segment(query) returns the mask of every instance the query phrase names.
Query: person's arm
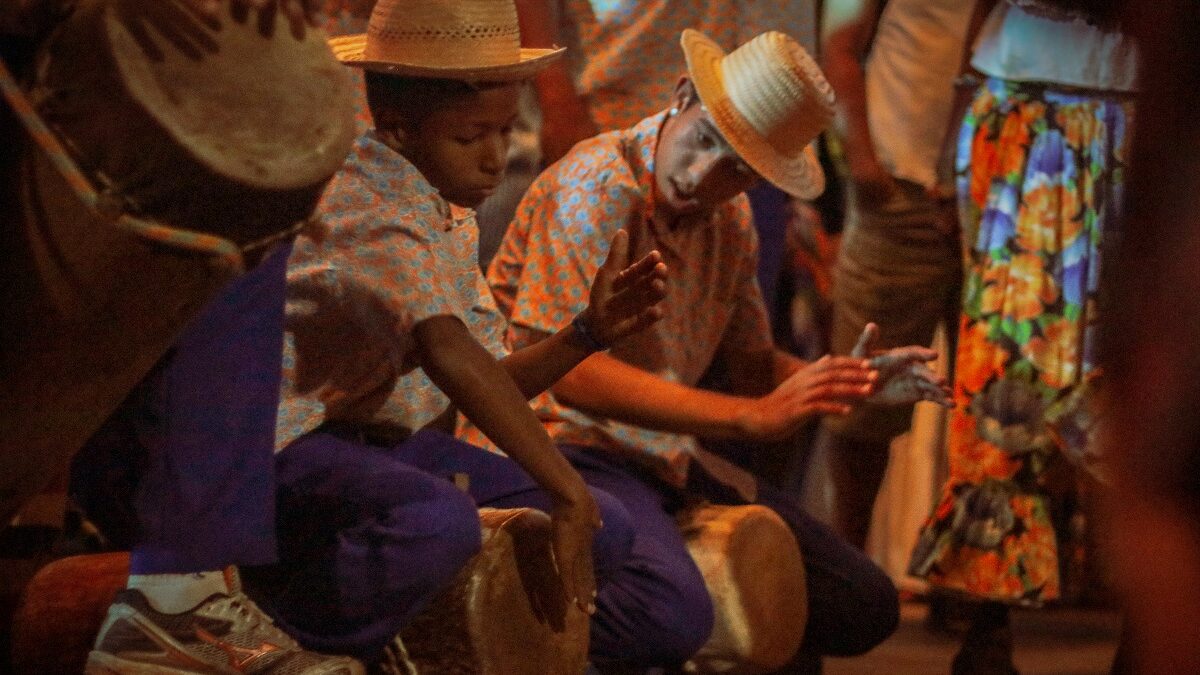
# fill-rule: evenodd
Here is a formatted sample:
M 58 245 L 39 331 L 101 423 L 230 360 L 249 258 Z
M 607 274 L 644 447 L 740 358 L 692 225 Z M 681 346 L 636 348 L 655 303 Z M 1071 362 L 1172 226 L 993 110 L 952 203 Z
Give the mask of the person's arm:
M 580 56 L 568 54 L 537 74 L 533 80 L 542 114 L 541 145 L 543 164 L 549 165 L 561 158 L 576 143 L 597 134 L 600 130 L 594 124 L 587 102 L 577 91 L 570 70 L 570 58 Z M 557 0 L 516 0 L 519 24 L 523 45 L 527 47 L 547 48 L 559 45 L 558 25 L 559 21 Z
M 600 525 L 598 508 L 582 479 L 553 444 L 505 369 L 472 337 L 464 324 L 456 317 L 441 315 L 418 322 L 412 331 L 421 368 L 462 413 L 526 471 L 551 499 L 552 543 L 560 577 L 566 596 L 586 611 L 592 611 L 595 586 L 591 554 L 592 535 Z
M 834 127 L 842 143 L 847 169 L 859 197 L 874 203 L 885 203 L 897 190 L 895 179 L 881 166 L 875 153 L 868 121 L 864 65 L 882 9 L 881 0 L 844 0 L 825 4 L 821 23 L 823 41 L 822 68 L 837 97 Z
M 588 306 L 579 317 L 589 334 L 581 336 L 573 324 L 542 340 L 515 351 L 501 362 L 521 391 L 529 399 L 543 392 L 594 352 L 592 342 L 610 346 L 656 322 L 662 315 L 660 304 L 665 295 L 667 269 L 658 251 L 652 251 L 634 264 L 629 264 L 630 251 L 628 233 L 619 229 L 610 246 L 607 258 L 596 274 L 590 290 Z
M 585 412 L 656 430 L 718 438 L 768 440 L 785 437 L 815 414 L 843 414 L 849 411 L 848 402 L 858 400 L 869 394 L 875 376 L 863 360 L 846 357 L 826 357 L 799 370 L 765 396 L 755 398 L 728 395 L 687 386 L 667 380 L 605 354 L 596 354 L 568 373 L 551 389 L 560 402 Z

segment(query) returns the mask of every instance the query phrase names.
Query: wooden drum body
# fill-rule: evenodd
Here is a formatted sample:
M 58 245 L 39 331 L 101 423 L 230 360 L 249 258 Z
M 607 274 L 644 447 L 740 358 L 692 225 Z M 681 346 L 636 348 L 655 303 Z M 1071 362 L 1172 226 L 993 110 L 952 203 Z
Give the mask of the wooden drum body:
M 715 615 L 714 630 L 708 642 L 687 664 L 687 671 L 703 673 L 762 673 L 781 668 L 796 654 L 803 636 L 807 618 L 807 596 L 803 564 L 798 544 L 790 529 L 773 510 L 759 505 L 735 506 L 702 505 L 681 514 L 680 523 L 689 551 L 702 573 L 714 603 Z
M 82 0 L 41 49 L 27 97 L 101 198 L 100 208 L 89 208 L 31 138 L 6 124 L 2 141 L 23 150 L 21 163 L 4 162 L 0 200 L 0 243 L 8 254 L 0 330 L 0 523 L 6 523 L 22 502 L 63 471 L 69 459 L 169 347 L 189 319 L 238 271 L 229 262 L 118 228 L 112 216 L 121 213 L 179 230 L 219 237 L 240 246 L 286 231 L 310 215 L 324 186 L 343 161 L 353 138 L 350 80 L 315 29 L 296 39 L 283 15 L 276 17 L 270 37 L 263 36 L 257 20 L 221 16 L 220 28 L 203 23 L 177 0 Z
M 543 583 L 555 574 L 549 547 L 550 517 L 533 509 L 480 510 L 484 541 L 480 554 L 458 574 L 457 580 L 402 632 L 409 664 L 418 672 L 445 675 L 576 675 L 583 672 L 587 662 L 588 616 L 572 606 L 564 616 L 545 617 L 531 605 L 525 588 Z M 126 582 L 130 557 L 125 552 L 63 558 L 42 568 L 26 588 L 25 596 L 13 619 L 12 659 L 16 673 L 80 673 L 111 602 Z M 413 672 L 401 666 L 396 672 Z
M 410 657 L 419 672 L 446 675 L 577 675 L 586 669 L 589 632 L 587 615 L 571 605 L 564 615 L 549 616 L 529 602 L 529 587 L 557 587 L 557 580 L 550 550 L 550 519 L 545 513 L 529 508 L 479 510 L 484 537 L 482 551 L 460 574 L 458 580 L 401 634 Z M 561 593 L 548 604 L 561 605 Z

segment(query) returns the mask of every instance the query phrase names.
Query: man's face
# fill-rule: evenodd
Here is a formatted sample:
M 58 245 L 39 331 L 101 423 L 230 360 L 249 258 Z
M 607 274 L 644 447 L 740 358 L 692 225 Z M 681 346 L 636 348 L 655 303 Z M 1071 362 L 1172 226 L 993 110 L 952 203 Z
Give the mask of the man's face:
M 753 186 L 760 178 L 738 155 L 720 134 L 705 108 L 698 101 L 683 109 L 668 121 L 661 133 L 656 153 L 655 181 L 658 206 L 669 214 L 679 217 L 708 213 L 724 202 Z
M 456 99 L 429 114 L 421 123 L 418 132 L 410 135 L 403 144 L 403 153 L 441 193 L 449 202 L 466 207 L 476 207 L 496 189 L 504 175 L 509 137 L 517 115 L 520 84 L 507 84 L 500 86 L 491 86 Z

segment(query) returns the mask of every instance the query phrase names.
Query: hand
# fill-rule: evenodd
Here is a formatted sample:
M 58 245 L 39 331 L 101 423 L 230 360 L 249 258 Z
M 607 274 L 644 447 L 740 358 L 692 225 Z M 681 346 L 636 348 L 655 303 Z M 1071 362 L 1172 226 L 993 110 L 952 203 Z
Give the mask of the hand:
M 791 435 L 814 415 L 823 414 L 845 415 L 849 412 L 853 404 L 865 399 L 873 390 L 874 383 L 879 375 L 865 358 L 827 356 L 800 368 L 766 396 L 751 401 L 741 417 L 739 425 L 747 436 L 754 440 L 779 440 Z
M 630 252 L 628 233 L 622 229 L 612 239 L 608 256 L 594 278 L 589 295 L 589 303 L 583 317 L 587 327 L 594 338 L 604 345 L 611 345 L 625 337 L 642 330 L 659 320 L 663 313 L 660 303 L 665 298 L 667 269 L 658 251 L 652 251 L 637 262 L 629 264 Z
M 874 346 L 879 340 L 879 329 L 876 323 L 868 323 L 851 353 L 856 358 L 870 357 L 870 365 L 879 371 L 879 378 L 868 402 L 881 405 L 905 405 L 924 400 L 934 402 L 949 408 L 953 406 L 951 399 L 952 393 L 945 379 L 932 371 L 927 364 L 937 359 L 937 351 L 919 346 L 899 347 L 884 351 L 875 350 Z
M 582 485 L 569 500 L 556 500 L 551 509 L 551 545 L 558 574 L 567 602 L 575 604 L 577 608 L 589 614 L 595 613 L 596 582 L 593 569 L 592 546 L 595 530 L 602 526 L 599 510 L 590 492 Z
M 597 135 L 600 131 L 593 121 L 585 104 L 577 96 L 573 102 L 564 101 L 561 105 L 543 106 L 543 116 L 541 130 L 541 152 L 543 165 L 548 166 L 560 159 L 577 143 Z
M 314 27 L 320 26 L 320 11 L 324 0 L 228 0 L 231 4 L 231 12 L 234 18 L 240 22 L 246 22 L 251 11 L 258 13 L 257 21 L 260 32 L 269 38 L 273 32 L 275 15 L 278 10 L 282 10 L 289 20 L 292 34 L 299 40 L 304 36 L 305 24 Z M 224 0 L 184 0 L 209 20 L 215 20 L 219 17 Z

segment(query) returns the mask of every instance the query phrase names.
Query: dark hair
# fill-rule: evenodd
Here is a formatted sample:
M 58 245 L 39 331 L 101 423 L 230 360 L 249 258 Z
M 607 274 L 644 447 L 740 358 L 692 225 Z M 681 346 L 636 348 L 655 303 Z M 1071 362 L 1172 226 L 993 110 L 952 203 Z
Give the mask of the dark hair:
M 432 112 L 448 107 L 461 99 L 490 88 L 503 86 L 507 83 L 477 82 L 449 79 L 399 76 L 365 70 L 366 95 L 368 107 L 377 126 L 385 111 L 397 113 L 406 131 L 415 132 Z

